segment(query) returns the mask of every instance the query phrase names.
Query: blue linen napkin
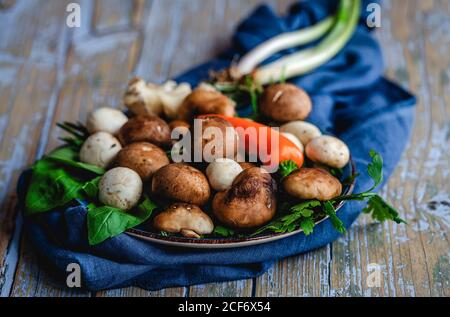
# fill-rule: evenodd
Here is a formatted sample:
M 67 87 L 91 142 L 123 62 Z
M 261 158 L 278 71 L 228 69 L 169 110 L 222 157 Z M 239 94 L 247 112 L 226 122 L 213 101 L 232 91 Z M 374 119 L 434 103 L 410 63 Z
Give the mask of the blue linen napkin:
M 63 277 L 69 263 L 78 263 L 82 271 L 82 287 L 94 291 L 131 285 L 153 290 L 169 287 L 252 278 L 265 272 L 275 261 L 285 257 L 306 252 L 323 246 L 338 238 L 339 234 L 328 220 L 316 226 L 312 235 L 298 234 L 285 239 L 251 247 L 217 250 L 200 250 L 169 247 L 142 241 L 124 233 L 97 246 L 88 246 L 86 227 L 86 209 L 81 206 L 50 212 L 37 219 L 25 217 L 25 229 L 36 250 L 47 259 L 46 266 Z M 371 181 L 365 174 L 365 168 L 369 161 L 368 152 L 373 148 L 382 155 L 385 163 L 384 174 L 386 181 L 394 169 L 409 137 L 413 122 L 415 98 L 411 94 L 382 77 L 383 63 L 380 47 L 365 25 L 365 4 L 359 25 L 349 44 L 332 60 L 310 74 L 296 78 L 292 82 L 304 88 L 312 97 L 314 108 L 308 120 L 321 128 L 324 132 L 336 134 L 348 144 L 361 175 L 358 179 L 355 191 L 359 192 L 370 187 Z M 336 10 L 336 1 L 317 1 L 299 2 L 291 8 L 287 16 L 279 17 L 267 6 L 259 6 L 237 29 L 232 48 L 217 58 L 178 77 L 177 80 L 195 84 L 206 78 L 209 70 L 225 68 L 235 56 L 244 53 L 263 41 L 282 32 L 298 29 L 315 23 Z M 339 211 L 339 215 L 346 227 L 350 226 L 360 213 L 362 208 L 360 204 L 351 202 Z M 29 171 L 21 176 L 18 186 L 19 201 L 23 201 L 29 178 Z M 241 115 L 248 113 L 249 108 L 240 109 Z

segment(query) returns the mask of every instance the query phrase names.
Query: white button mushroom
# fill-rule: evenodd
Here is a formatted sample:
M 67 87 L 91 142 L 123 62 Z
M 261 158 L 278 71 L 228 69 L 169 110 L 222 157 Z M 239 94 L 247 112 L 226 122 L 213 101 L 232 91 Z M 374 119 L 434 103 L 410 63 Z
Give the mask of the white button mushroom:
M 92 111 L 88 117 L 86 126 L 88 130 L 91 134 L 97 132 L 104 131 L 112 134 L 116 134 L 119 130 L 128 120 L 127 116 L 119 110 L 113 108 L 103 107 Z
M 102 177 L 99 183 L 99 201 L 106 205 L 124 210 L 128 210 L 134 207 L 138 202 L 141 196 L 143 184 L 139 175 L 134 171 L 128 168 L 122 167 L 117 167 L 106 172 Z
M 281 134 L 291 141 L 293 143 L 299 148 L 301 152 L 304 152 L 304 147 L 303 145 L 297 137 L 291 133 L 285 132 L 281 132 Z
M 226 190 L 231 187 L 234 180 L 243 170 L 239 163 L 231 159 L 223 158 L 218 158 L 208 165 L 206 169 L 206 174 L 210 183 L 211 187 L 217 191 L 222 191 Z
M 105 132 L 97 132 L 88 137 L 81 147 L 80 154 L 80 161 L 86 163 L 91 164 L 100 167 L 105 168 L 110 165 L 118 153 L 122 148 L 120 143 L 112 134 Z
M 305 147 L 312 139 L 313 139 L 322 135 L 319 129 L 314 125 L 308 122 L 302 121 L 292 121 L 285 124 L 280 127 L 280 131 L 290 133 L 296 136 Z
M 332 136 L 325 135 L 314 139 L 307 144 L 305 151 L 308 158 L 314 162 L 321 163 L 331 167 L 337 168 L 341 168 L 345 166 L 348 162 L 350 157 L 350 152 L 347 146 L 344 142 L 337 138 Z

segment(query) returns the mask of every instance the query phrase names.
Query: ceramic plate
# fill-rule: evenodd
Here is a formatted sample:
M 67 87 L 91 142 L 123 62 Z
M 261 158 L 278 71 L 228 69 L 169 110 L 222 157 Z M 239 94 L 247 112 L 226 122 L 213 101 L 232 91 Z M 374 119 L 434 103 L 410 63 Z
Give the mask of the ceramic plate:
M 249 246 L 266 243 L 277 240 L 283 239 L 293 235 L 302 233 L 302 228 L 288 233 L 272 233 L 268 232 L 252 237 L 238 237 L 222 238 L 218 237 L 206 238 L 189 238 L 178 235 L 174 235 L 166 236 L 162 235 L 158 232 L 153 232 L 149 225 L 144 225 L 139 228 L 128 229 L 126 233 L 140 239 L 161 244 L 178 247 L 197 248 L 215 249 L 241 247 Z M 349 176 L 356 174 L 356 167 L 353 160 L 350 160 L 350 163 L 344 169 L 344 174 L 341 179 L 344 179 Z M 355 180 L 350 184 L 343 187 L 343 194 L 351 194 L 355 184 Z M 343 201 L 336 206 L 335 205 L 337 212 L 346 203 Z M 328 215 L 316 221 L 317 224 L 327 219 Z

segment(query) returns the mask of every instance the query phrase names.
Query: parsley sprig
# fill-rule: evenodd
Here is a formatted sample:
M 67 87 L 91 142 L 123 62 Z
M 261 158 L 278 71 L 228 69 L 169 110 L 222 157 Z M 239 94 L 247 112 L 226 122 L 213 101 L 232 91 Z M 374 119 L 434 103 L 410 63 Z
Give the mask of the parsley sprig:
M 282 177 L 285 177 L 292 173 L 294 170 L 298 169 L 298 165 L 293 161 L 291 160 L 288 160 L 281 162 L 279 166 L 280 173 Z
M 334 228 L 343 235 L 346 231 L 345 226 L 336 213 L 335 206 L 338 202 L 346 200 L 367 201 L 367 205 L 363 210 L 364 213 L 371 215 L 373 219 L 382 222 L 387 220 L 391 220 L 397 223 L 406 223 L 399 215 L 397 211 L 380 196 L 372 191 L 383 182 L 383 161 L 381 155 L 372 150 L 370 153 L 371 161 L 367 167 L 367 172 L 369 176 L 374 182 L 370 189 L 358 194 L 344 195 L 336 197 L 333 200 L 321 202 L 316 200 L 306 201 L 290 207 L 287 214 L 283 215 L 255 231 L 252 236 L 259 234 L 266 231 L 271 231 L 277 233 L 287 233 L 301 228 L 306 235 L 311 234 L 317 219 L 325 215 L 329 216 L 331 222 Z M 290 161 L 285 161 L 280 164 L 280 173 L 284 178 L 298 168 L 294 162 Z

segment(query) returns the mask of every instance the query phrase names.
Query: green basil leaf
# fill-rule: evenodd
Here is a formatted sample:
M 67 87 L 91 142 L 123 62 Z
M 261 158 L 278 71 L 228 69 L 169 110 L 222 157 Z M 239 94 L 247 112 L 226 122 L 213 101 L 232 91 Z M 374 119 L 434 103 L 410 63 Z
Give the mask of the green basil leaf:
M 85 183 L 82 187 L 83 190 L 87 197 L 94 200 L 97 198 L 99 189 L 99 184 L 101 177 L 100 175 L 92 180 Z
M 88 239 L 90 245 L 95 245 L 100 243 L 109 238 L 114 237 L 122 233 L 128 229 L 136 226 L 146 221 L 151 215 L 156 206 L 148 197 L 145 197 L 143 201 L 138 206 L 138 207 L 130 211 L 126 212 L 118 208 L 107 206 L 96 207 L 96 206 L 92 204 L 88 205 L 87 225 L 88 229 Z
M 39 161 L 34 165 L 31 180 L 25 200 L 25 205 L 26 213 L 29 214 L 39 213 L 48 211 L 64 205 L 77 198 L 83 198 L 82 192 L 81 190 L 86 180 L 79 176 L 75 175 L 64 169 L 55 162 L 47 159 L 44 159 Z
M 74 147 L 70 146 L 66 146 L 57 149 L 50 153 L 46 158 L 56 161 L 62 164 L 70 166 L 76 168 L 85 170 L 102 176 L 105 172 L 103 168 L 93 165 L 85 163 L 79 162 L 79 153 Z

